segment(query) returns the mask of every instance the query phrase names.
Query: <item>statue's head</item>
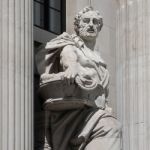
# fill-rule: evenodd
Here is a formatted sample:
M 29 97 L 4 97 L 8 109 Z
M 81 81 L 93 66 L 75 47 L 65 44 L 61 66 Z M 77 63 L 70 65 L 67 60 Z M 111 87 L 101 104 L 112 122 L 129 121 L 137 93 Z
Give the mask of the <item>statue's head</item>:
M 92 7 L 86 7 L 78 13 L 75 18 L 74 24 L 74 28 L 77 35 L 78 35 L 83 39 L 88 40 L 92 40 L 96 38 L 101 29 L 103 25 L 103 21 L 102 17 L 99 12 L 100 11 L 94 11 Z

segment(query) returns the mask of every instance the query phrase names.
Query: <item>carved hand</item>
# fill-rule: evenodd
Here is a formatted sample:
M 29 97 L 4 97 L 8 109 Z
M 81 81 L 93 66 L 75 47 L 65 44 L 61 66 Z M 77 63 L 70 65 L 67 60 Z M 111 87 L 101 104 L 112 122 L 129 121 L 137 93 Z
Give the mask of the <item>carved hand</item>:
M 64 75 L 64 79 L 68 85 L 75 83 L 74 82 L 74 80 L 78 73 L 77 74 L 77 69 L 75 68 L 69 67 L 65 70 Z

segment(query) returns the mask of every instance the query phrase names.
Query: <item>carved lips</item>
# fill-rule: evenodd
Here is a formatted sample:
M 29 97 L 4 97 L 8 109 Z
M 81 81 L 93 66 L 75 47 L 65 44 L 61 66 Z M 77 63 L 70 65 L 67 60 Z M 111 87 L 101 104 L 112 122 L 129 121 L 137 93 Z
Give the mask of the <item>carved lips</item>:
M 89 28 L 88 27 L 87 32 L 91 33 L 95 33 L 95 30 L 93 28 Z

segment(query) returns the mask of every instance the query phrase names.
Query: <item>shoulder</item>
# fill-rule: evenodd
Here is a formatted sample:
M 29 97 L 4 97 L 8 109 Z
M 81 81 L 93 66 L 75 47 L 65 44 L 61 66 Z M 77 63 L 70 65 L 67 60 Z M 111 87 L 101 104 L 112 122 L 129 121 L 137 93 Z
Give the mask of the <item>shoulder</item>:
M 61 52 L 61 54 L 68 54 L 68 55 L 72 53 L 75 53 L 76 49 L 77 48 L 73 45 L 67 45 L 65 46 L 64 46 Z
M 67 34 L 69 33 L 64 32 L 64 33 L 55 38 L 48 42 L 47 43 L 45 48 L 48 50 L 60 48 L 62 48 L 68 45 L 74 45 L 75 44 L 73 40 L 72 39 L 71 35 Z
M 74 50 L 75 50 L 75 46 L 70 44 L 69 44 L 65 46 L 64 45 L 63 50 L 69 51 Z

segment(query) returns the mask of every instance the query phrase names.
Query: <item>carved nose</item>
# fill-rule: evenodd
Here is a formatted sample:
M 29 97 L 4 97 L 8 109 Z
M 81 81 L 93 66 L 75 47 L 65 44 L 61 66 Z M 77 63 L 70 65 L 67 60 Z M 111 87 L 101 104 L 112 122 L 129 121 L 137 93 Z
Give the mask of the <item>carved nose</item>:
M 91 20 L 89 23 L 90 28 L 91 27 L 93 27 L 93 22 Z
M 91 21 L 89 24 L 90 27 L 93 27 L 93 23 Z

